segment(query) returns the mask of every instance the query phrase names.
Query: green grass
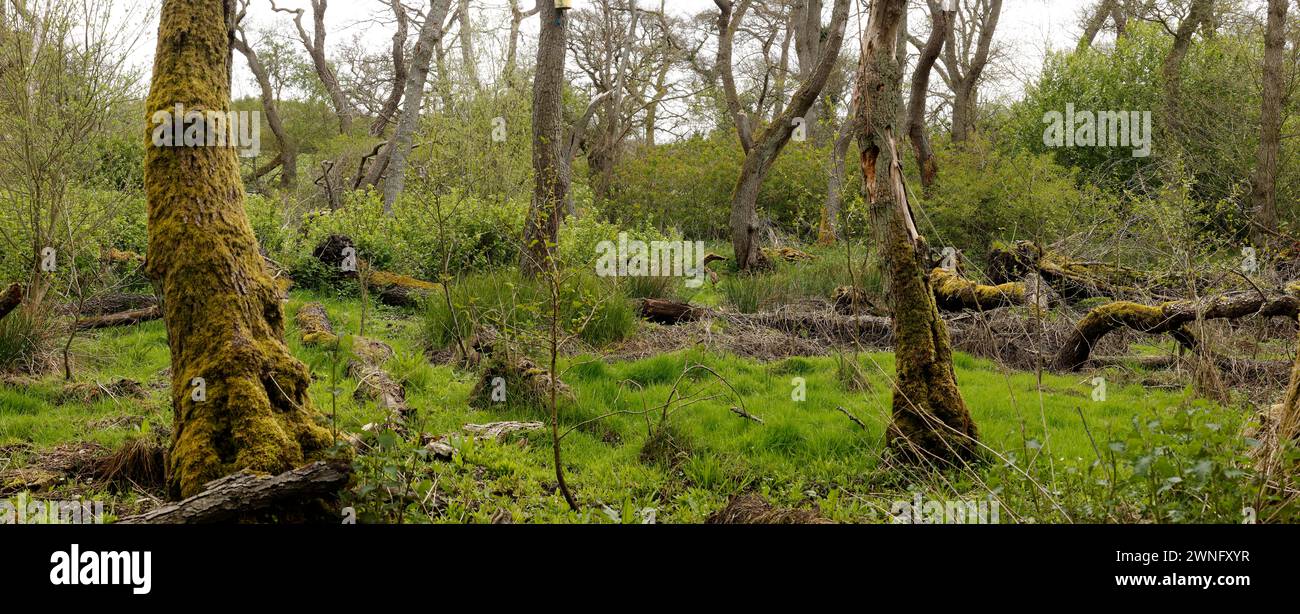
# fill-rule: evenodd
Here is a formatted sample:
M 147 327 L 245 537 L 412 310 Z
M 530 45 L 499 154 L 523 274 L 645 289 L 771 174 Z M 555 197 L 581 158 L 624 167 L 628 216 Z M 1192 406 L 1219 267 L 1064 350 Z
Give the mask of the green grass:
M 404 521 L 487 522 L 503 508 L 518 522 L 609 522 L 653 507 L 660 522 L 699 522 L 721 507 L 732 494 L 757 491 L 779 505 L 814 508 L 836 520 L 880 522 L 891 499 L 908 499 L 908 484 L 974 497 L 995 483 L 1009 505 L 1042 505 L 1034 491 L 1004 464 L 1011 460 L 1040 481 L 1077 479 L 1084 506 L 1108 495 L 1095 484 L 1099 460 L 1116 442 L 1128 439 L 1136 421 L 1167 414 L 1171 408 L 1190 408 L 1210 417 L 1228 433 L 1241 422 L 1234 412 L 1193 399 L 1190 391 L 1155 391 L 1111 381 L 1106 401 L 1092 401 L 1090 377 L 1045 375 L 1040 386 L 1034 374 L 1005 372 L 990 362 L 957 355 L 958 381 L 990 453 L 988 464 L 975 475 L 955 475 L 945 485 L 912 482 L 881 464 L 882 443 L 889 416 L 893 355 L 884 352 L 857 357 L 871 387 L 865 391 L 846 390 L 837 357 L 792 358 L 767 364 L 735 356 L 688 350 L 632 362 L 606 363 L 596 356 L 575 356 L 561 360 L 562 378 L 574 388 L 576 400 L 560 406 L 561 430 L 575 429 L 562 441 L 567 478 L 587 509 L 581 514 L 570 513 L 554 489 L 549 433 L 540 432 L 502 443 L 453 439 L 460 452 L 453 462 L 428 462 L 412 443 L 384 440 L 358 461 L 365 492 L 358 491 L 356 505 L 364 520 L 395 520 L 390 486 L 437 489 L 444 506 L 433 516 L 412 508 L 402 511 Z M 366 335 L 389 343 L 396 350 L 386 369 L 407 385 L 408 404 L 417 411 L 413 429 L 430 434 L 457 433 L 464 424 L 511 420 L 546 420 L 543 410 L 518 407 L 471 410 L 467 400 L 476 375 L 426 361 L 428 323 L 420 317 L 373 305 L 368 311 Z M 144 416 L 152 424 L 164 425 L 172 419 L 166 389 L 158 386 L 146 400 L 58 404 L 62 380 L 52 375 L 27 390 L 0 386 L 0 445 L 25 441 L 41 448 L 81 439 L 115 447 L 134 435 L 137 427 L 92 427 L 93 422 L 126 414 Z M 315 374 L 309 392 L 318 410 L 335 421 L 339 429 L 355 433 L 384 415 L 373 403 L 353 400 L 356 382 L 343 376 L 347 357 L 328 348 L 302 348 L 291 317 L 305 301 L 322 301 L 339 333 L 357 334 L 362 311 L 357 301 L 297 292 L 286 306 L 289 347 Z M 104 381 L 125 377 L 149 384 L 163 382 L 168 360 L 165 332 L 160 321 L 91 335 L 78 342 L 79 381 Z M 677 396 L 693 402 L 673 411 L 668 421 L 679 445 L 692 453 L 669 464 L 642 462 L 641 449 L 661 419 L 661 407 L 680 377 Z M 742 419 L 729 410 L 740 403 L 764 424 Z M 690 365 L 706 365 L 730 384 L 699 368 L 683 375 Z M 843 407 L 866 424 L 864 430 L 836 408 Z M 803 402 L 791 398 L 801 381 L 807 393 Z

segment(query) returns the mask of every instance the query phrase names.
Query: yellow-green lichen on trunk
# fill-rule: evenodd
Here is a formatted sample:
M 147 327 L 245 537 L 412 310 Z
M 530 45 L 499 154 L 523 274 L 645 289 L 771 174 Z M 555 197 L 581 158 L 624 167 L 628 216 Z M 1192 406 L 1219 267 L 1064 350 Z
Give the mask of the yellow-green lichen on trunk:
M 162 297 L 172 363 L 173 440 L 167 468 L 170 494 L 180 497 L 196 494 L 206 482 L 243 469 L 275 473 L 298 466 L 330 445 L 329 431 L 319 425 L 306 391 L 311 377 L 305 366 L 290 354 L 284 343 L 284 321 L 278 288 L 269 275 L 244 210 L 244 194 L 233 147 L 154 146 L 155 111 L 172 112 L 179 103 L 187 111 L 224 112 L 230 107 L 228 5 L 224 0 L 164 0 L 152 84 L 145 113 L 148 122 L 145 182 L 148 201 L 148 244 L 147 273 Z

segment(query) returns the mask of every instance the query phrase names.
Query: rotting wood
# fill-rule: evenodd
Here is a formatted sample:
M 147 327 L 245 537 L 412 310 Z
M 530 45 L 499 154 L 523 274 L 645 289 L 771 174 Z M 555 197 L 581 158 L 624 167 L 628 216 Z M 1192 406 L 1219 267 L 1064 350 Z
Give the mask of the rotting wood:
M 121 519 L 117 524 L 200 524 L 232 521 L 281 506 L 300 507 L 304 502 L 333 495 L 348 484 L 351 473 L 351 466 L 347 463 L 318 461 L 274 476 L 255 473 L 247 470 L 209 482 L 196 494 L 179 502 L 163 506 L 145 513 Z

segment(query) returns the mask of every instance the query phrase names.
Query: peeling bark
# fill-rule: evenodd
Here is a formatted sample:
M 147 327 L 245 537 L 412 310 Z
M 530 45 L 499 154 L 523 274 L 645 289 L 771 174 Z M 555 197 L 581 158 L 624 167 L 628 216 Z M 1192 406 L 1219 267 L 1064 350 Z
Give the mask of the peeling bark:
M 890 297 L 893 304 L 896 365 L 896 381 L 893 391 L 893 418 L 886 435 L 890 446 L 906 460 L 950 464 L 974 458 L 978 433 L 956 383 L 949 332 L 939 313 L 924 263 L 928 255 L 927 243 L 918 235 L 904 185 L 901 163 L 897 151 L 895 126 L 900 117 L 902 68 L 894 52 L 906 4 L 905 0 L 877 0 L 872 4 L 870 23 L 863 41 L 856 102 L 864 130 L 859 134 L 863 180 L 866 185 L 874 230 L 885 262 Z
M 161 294 L 171 353 L 171 391 L 174 416 L 173 440 L 168 460 L 168 485 L 172 496 L 186 497 L 199 492 L 207 482 L 244 469 L 277 473 L 299 466 L 331 445 L 329 431 L 319 425 L 307 391 L 311 379 L 307 368 L 290 354 L 284 342 L 284 323 L 279 291 L 269 273 L 244 210 L 244 197 L 235 150 L 229 147 L 161 147 L 150 144 L 146 152 L 145 185 L 148 203 L 148 241 L 147 274 Z M 147 117 L 182 103 L 187 109 L 226 111 L 230 102 L 230 29 L 233 25 L 233 1 L 165 0 L 162 8 L 152 86 L 146 105 Z

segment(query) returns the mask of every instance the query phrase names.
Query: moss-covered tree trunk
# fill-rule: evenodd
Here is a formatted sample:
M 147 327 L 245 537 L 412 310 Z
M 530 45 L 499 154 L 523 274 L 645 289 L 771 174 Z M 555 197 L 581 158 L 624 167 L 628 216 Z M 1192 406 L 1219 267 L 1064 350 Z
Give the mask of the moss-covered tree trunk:
M 885 265 L 893 307 L 896 356 L 896 383 L 893 396 L 893 417 L 888 434 L 889 444 L 906 458 L 943 464 L 959 462 L 973 456 L 977 430 L 957 386 L 948 329 L 940 317 L 926 268 L 928 249 L 923 238 L 918 235 L 903 180 L 896 139 L 896 124 L 900 119 L 902 67 L 895 54 L 895 46 L 906 5 L 905 0 L 876 0 L 871 7 L 870 25 L 864 35 L 856 98 L 862 129 L 859 135 L 863 180 L 867 188 L 873 226 Z
M 188 496 L 199 492 L 204 483 L 244 468 L 276 473 L 295 467 L 330 444 L 328 430 L 318 425 L 307 393 L 310 373 L 285 347 L 283 314 L 278 291 L 266 268 L 244 209 L 244 196 L 233 147 L 155 146 L 150 137 L 146 157 L 145 182 L 148 201 L 148 241 L 147 272 L 161 294 L 170 346 L 174 432 L 167 470 L 171 495 Z M 147 101 L 148 135 L 158 125 L 153 119 L 156 111 L 172 112 L 178 103 L 188 111 L 227 111 L 230 97 L 230 33 L 234 3 L 229 0 L 164 0 L 151 91 Z

